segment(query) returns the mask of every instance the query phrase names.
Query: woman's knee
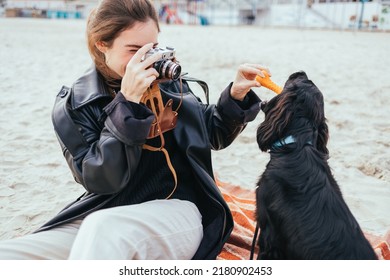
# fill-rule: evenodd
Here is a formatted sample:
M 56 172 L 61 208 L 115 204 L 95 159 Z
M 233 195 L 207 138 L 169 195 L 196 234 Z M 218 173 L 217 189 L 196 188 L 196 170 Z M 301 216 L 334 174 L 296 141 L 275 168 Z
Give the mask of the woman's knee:
M 79 233 L 82 232 L 88 231 L 89 232 L 99 233 L 99 235 L 104 235 L 105 231 L 112 231 L 111 223 L 112 221 L 110 213 L 108 211 L 100 210 L 102 211 L 97 211 L 90 214 L 84 219 L 79 230 Z

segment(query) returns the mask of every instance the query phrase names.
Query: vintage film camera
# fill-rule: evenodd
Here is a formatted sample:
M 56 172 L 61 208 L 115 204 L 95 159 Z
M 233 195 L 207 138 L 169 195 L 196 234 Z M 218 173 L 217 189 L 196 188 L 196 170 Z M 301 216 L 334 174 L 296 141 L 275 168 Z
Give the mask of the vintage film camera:
M 156 69 L 159 74 L 158 80 L 159 79 L 168 79 L 175 80 L 179 79 L 181 72 L 181 67 L 177 62 L 176 64 L 175 53 L 175 49 L 171 47 L 161 48 L 156 47 L 148 51 L 145 55 L 144 59 L 156 53 L 162 53 L 162 58 L 153 64 L 153 68 Z

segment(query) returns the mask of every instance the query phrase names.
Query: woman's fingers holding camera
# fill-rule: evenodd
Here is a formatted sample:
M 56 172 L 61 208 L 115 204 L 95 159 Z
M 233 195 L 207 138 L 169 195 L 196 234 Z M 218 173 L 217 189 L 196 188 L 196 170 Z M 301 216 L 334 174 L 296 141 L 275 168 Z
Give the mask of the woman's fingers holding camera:
M 149 68 L 145 70 L 135 73 L 135 75 L 133 77 L 133 82 L 132 80 L 135 89 L 140 89 L 141 93 L 142 94 L 151 83 L 149 80 L 155 80 L 159 75 L 157 71 L 153 68 Z
M 126 69 L 133 68 L 141 70 L 141 69 L 145 69 L 149 68 L 152 64 L 160 58 L 161 58 L 161 54 L 157 52 L 155 53 L 149 51 L 151 51 L 153 47 L 153 43 L 148 43 L 140 48 L 133 56 L 129 61 L 126 67 Z
M 154 67 L 150 67 L 158 60 L 161 59 L 162 54 L 158 52 L 155 52 L 151 51 L 153 46 L 153 43 L 149 43 L 140 48 L 129 61 L 126 67 L 126 73 L 130 73 L 132 75 L 136 75 L 136 74 Z M 158 74 L 156 74 L 157 76 L 158 78 Z
M 142 92 L 145 92 L 150 85 L 157 79 L 159 75 L 154 73 L 150 75 L 145 78 L 144 83 L 145 81 L 144 86 L 144 91 Z M 156 69 L 151 68 L 154 70 Z
M 151 65 L 158 60 L 161 59 L 162 55 L 161 53 L 157 51 L 153 51 L 153 43 L 148 43 L 139 49 L 130 61 L 130 62 L 139 64 L 139 66 L 143 69 L 145 69 L 150 68 Z
M 154 63 L 162 58 L 162 53 L 160 52 L 150 52 L 145 54 L 141 63 L 144 68 L 148 68 Z
M 154 80 L 158 78 L 159 74 L 155 68 L 149 66 L 162 55 L 160 54 L 153 54 L 145 59 L 146 53 L 153 47 L 153 43 L 149 43 L 140 48 L 134 55 L 130 60 L 126 66 L 125 74 L 122 80 L 121 91 L 124 95 L 127 100 L 138 103 L 142 96 L 142 95 Z
M 157 79 L 159 75 L 157 71 L 153 68 L 149 68 L 145 70 L 132 72 L 133 71 L 126 72 L 125 76 L 122 80 L 121 92 L 122 92 L 127 100 L 134 102 L 139 103 L 140 100 L 143 94 L 151 84 L 151 83 Z
M 157 79 L 159 77 L 159 73 L 158 72 L 155 68 L 151 67 L 152 68 L 148 68 L 145 72 L 145 76 L 147 80 L 148 79 L 152 78 L 153 80 L 153 81 Z M 149 87 L 149 85 L 152 83 L 147 83 Z
M 148 43 L 143 46 L 135 53 L 130 61 L 130 62 L 134 61 L 132 62 L 138 63 L 143 61 L 144 59 L 145 54 L 153 48 L 153 43 Z

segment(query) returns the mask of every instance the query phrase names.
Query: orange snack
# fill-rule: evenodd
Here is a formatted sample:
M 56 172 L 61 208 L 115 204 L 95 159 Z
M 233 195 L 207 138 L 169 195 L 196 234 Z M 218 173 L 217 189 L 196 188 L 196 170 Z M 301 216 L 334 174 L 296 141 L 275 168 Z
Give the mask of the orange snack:
M 264 73 L 265 77 L 256 76 L 256 80 L 263 86 L 273 91 L 278 94 L 279 94 L 282 92 L 282 88 L 277 85 L 271 80 L 269 74 L 265 71 L 261 71 Z

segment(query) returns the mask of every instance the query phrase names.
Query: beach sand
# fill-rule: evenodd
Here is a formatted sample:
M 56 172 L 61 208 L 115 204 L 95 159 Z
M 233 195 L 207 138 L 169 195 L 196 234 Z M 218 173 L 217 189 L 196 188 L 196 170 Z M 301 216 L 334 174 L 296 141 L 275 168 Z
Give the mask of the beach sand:
M 390 229 L 390 122 L 388 117 L 390 105 L 390 36 L 386 33 L 376 33 L 262 28 L 256 27 L 179 26 L 161 25 L 160 46 L 173 46 L 184 71 L 209 83 L 211 102 L 216 102 L 220 92 L 233 80 L 238 66 L 244 62 L 257 63 L 270 67 L 274 81 L 282 85 L 292 72 L 304 70 L 324 94 L 326 114 L 330 131 L 330 141 L 328 146 L 330 153 L 329 163 L 340 186 L 347 203 L 363 229 L 367 232 L 383 235 Z M 16 237 L 33 231 L 85 191 L 75 182 L 67 166 L 54 133 L 51 121 L 51 111 L 55 97 L 62 85 L 71 85 L 91 64 L 85 41 L 85 21 L 61 20 L 13 19 L 0 18 L 0 239 Z M 219 180 L 246 188 L 254 189 L 258 178 L 265 168 L 269 155 L 259 151 L 255 139 L 256 128 L 263 118 L 261 112 L 232 145 L 224 150 L 213 153 L 214 170 Z M 254 89 L 261 99 L 270 99 L 275 95 L 264 88 Z M 201 89 L 194 85 L 194 91 L 203 97 Z

